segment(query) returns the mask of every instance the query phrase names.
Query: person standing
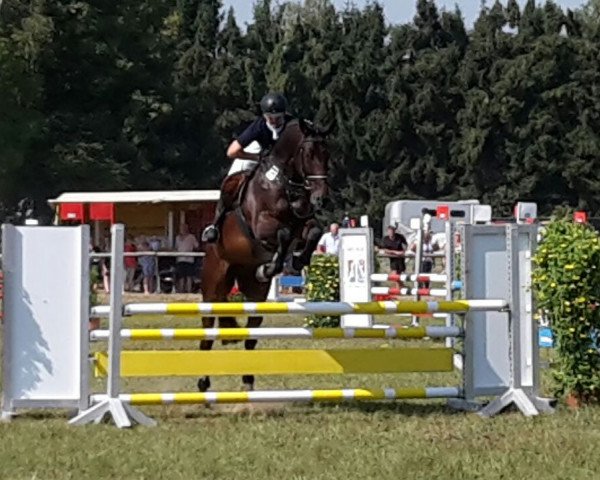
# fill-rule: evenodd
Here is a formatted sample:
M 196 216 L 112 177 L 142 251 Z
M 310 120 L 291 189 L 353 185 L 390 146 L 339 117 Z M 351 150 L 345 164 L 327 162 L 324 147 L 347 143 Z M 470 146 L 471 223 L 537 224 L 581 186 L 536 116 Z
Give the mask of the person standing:
M 195 268 L 194 267 L 195 261 L 193 256 L 178 256 L 176 260 L 176 268 L 177 290 L 178 293 L 191 293 L 192 287 L 192 283 L 195 272 Z M 188 225 L 183 222 L 180 226 L 180 233 L 176 238 L 176 248 L 178 252 L 193 252 L 199 248 L 199 243 L 195 236 L 190 233 Z
M 126 255 L 124 256 L 125 278 L 125 282 L 124 289 L 129 292 L 133 291 L 134 283 L 135 276 L 138 264 L 137 258 L 134 256 Z M 132 235 L 127 235 L 127 237 L 124 246 L 124 253 L 133 253 L 137 251 L 137 248 L 133 239 Z
M 401 234 L 396 232 L 395 226 L 387 226 L 387 233 L 382 242 L 382 254 L 390 258 L 390 273 L 395 274 L 400 274 L 404 273 L 406 269 L 405 258 L 405 252 L 408 247 L 408 243 L 405 237 Z
M 339 245 L 340 241 L 339 228 L 339 224 L 334 222 L 330 226 L 330 230 L 322 236 L 318 243 L 317 248 L 317 253 L 321 253 L 335 255 L 337 256 L 339 253 Z
M 143 277 L 143 289 L 146 296 L 156 291 L 156 257 L 149 255 L 144 255 L 139 257 L 139 264 L 141 265 Z M 147 241 L 143 241 L 140 246 L 142 252 L 149 252 L 151 249 L 150 245 Z

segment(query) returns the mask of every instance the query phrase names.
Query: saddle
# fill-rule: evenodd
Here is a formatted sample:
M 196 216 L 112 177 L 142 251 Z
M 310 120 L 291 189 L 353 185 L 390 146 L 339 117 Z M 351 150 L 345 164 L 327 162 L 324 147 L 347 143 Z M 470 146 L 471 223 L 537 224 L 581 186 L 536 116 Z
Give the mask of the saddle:
M 244 190 L 243 186 L 247 184 L 249 179 L 254 171 L 240 171 L 226 177 L 223 181 L 221 187 L 221 196 L 223 205 L 227 210 L 231 210 L 241 203 L 242 195 Z

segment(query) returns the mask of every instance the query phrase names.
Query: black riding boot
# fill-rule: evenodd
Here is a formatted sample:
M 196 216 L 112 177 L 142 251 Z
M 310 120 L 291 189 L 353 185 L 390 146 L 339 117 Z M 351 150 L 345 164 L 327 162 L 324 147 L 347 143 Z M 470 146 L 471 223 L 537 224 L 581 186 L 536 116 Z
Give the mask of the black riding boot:
M 214 222 L 206 227 L 203 232 L 201 237 L 202 241 L 209 243 L 215 243 L 219 238 L 219 227 L 226 210 L 221 199 L 219 199 L 216 209 Z

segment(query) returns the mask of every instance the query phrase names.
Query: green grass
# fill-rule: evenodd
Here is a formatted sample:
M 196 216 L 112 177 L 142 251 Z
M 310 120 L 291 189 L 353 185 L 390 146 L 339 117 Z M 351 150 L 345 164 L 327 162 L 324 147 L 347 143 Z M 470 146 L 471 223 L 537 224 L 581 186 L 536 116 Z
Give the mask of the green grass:
M 0 424 L 0 479 L 100 479 L 105 478 L 160 479 L 198 478 L 207 479 L 345 479 L 349 478 L 462 479 L 513 479 L 527 478 L 564 479 L 600 479 L 597 449 L 600 444 L 600 408 L 587 408 L 575 411 L 560 406 L 556 414 L 527 419 L 518 413 L 509 412 L 490 420 L 449 410 L 441 400 L 420 401 L 313 404 L 241 405 L 212 407 L 192 406 L 147 407 L 141 409 L 159 421 L 158 427 L 120 430 L 111 425 L 68 427 L 64 412 L 24 413 L 9 424 Z M 308 377 L 259 377 L 256 389 L 422 386 L 457 385 L 459 376 L 452 374 L 371 375 Z M 123 392 L 195 391 L 195 378 L 126 379 L 123 383 Z M 258 348 L 370 346 L 388 348 L 401 341 L 365 340 L 348 342 L 341 340 L 312 342 L 298 341 L 262 341 Z M 193 321 L 169 319 L 158 322 L 145 317 L 127 322 L 132 327 L 193 326 Z M 126 345 L 131 348 L 196 348 L 197 342 L 137 342 Z M 213 378 L 213 390 L 239 390 L 241 379 L 233 378 Z M 268 318 L 264 325 L 299 325 L 298 318 Z M 102 392 L 103 380 L 94 379 L 94 391 Z M 428 345 L 432 342 L 411 341 L 407 346 Z

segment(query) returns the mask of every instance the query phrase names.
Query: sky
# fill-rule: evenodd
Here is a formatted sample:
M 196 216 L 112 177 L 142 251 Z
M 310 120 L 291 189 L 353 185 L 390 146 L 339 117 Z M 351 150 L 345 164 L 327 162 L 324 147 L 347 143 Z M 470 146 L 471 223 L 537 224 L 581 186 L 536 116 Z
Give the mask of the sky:
M 410 22 L 415 14 L 415 0 L 380 0 L 379 3 L 383 5 L 387 21 L 394 24 Z M 477 17 L 480 9 L 481 0 L 437 0 L 436 2 L 440 9 L 454 10 L 454 6 L 458 4 L 466 21 L 467 28 L 470 28 Z M 238 24 L 245 30 L 245 24 L 251 21 L 252 18 L 253 0 L 223 0 L 223 4 L 226 10 L 232 5 L 235 11 Z M 586 3 L 585 0 L 553 0 L 565 10 L 568 8 L 575 9 Z M 343 8 L 348 0 L 332 0 L 337 8 Z M 368 0 L 353 0 L 353 2 L 359 9 L 368 3 Z M 494 0 L 489 0 L 485 3 L 490 7 L 494 2 Z M 519 5 L 524 5 L 527 0 L 518 0 Z M 546 3 L 539 0 L 535 3 Z M 506 5 L 506 0 L 501 2 Z

